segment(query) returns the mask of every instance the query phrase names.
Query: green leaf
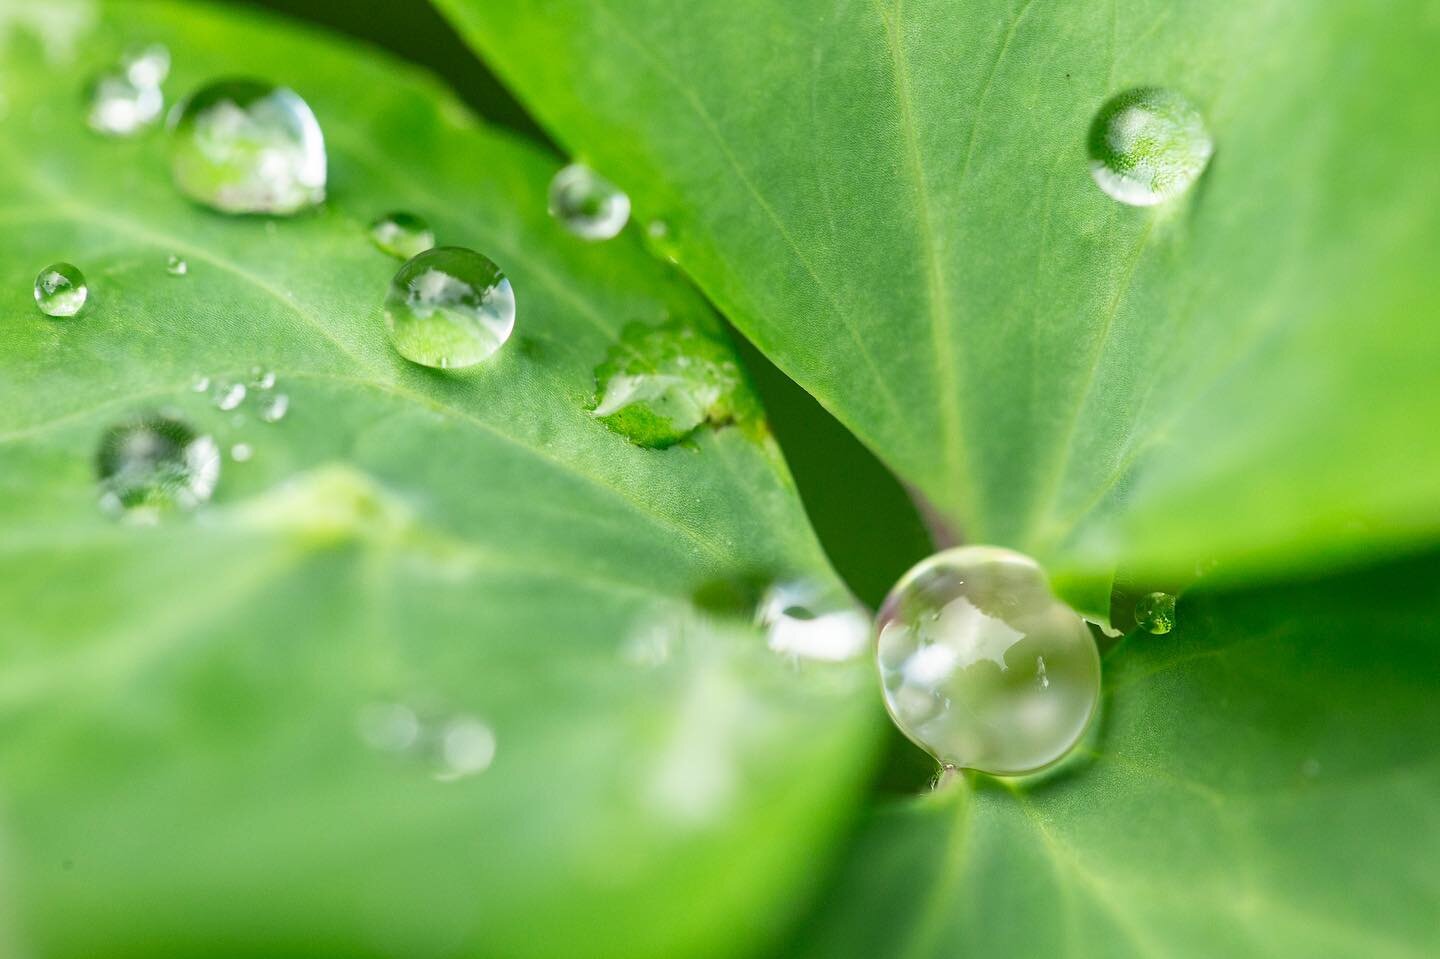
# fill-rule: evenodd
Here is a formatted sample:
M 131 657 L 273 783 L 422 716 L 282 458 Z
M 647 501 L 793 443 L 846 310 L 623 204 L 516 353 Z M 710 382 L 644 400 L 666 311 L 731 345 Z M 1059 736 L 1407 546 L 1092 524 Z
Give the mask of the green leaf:
M 15 3 L 0 4 L 0 171 L 0 794 L 0 953 L 50 956 L 717 955 L 747 950 L 772 936 L 804 890 L 812 856 L 831 839 L 871 758 L 875 714 L 867 670 L 856 664 L 787 664 L 745 626 L 677 621 L 701 585 L 744 573 L 790 571 L 832 581 L 777 450 L 762 430 L 704 426 L 683 448 L 639 449 L 592 416 L 596 372 L 628 324 L 686 323 L 724 340 L 705 302 L 629 237 L 596 246 L 571 237 L 545 216 L 545 187 L 559 160 L 478 125 L 431 81 L 380 56 L 252 15 L 171 4 Z M 86 130 L 81 93 L 86 77 L 138 42 L 164 42 L 173 54 L 170 100 L 217 76 L 249 74 L 293 86 L 316 110 L 329 147 L 329 199 L 323 210 L 282 220 L 222 216 L 188 203 L 171 187 L 163 134 L 107 141 Z M 475 247 L 507 271 L 518 302 L 517 334 L 489 363 L 448 374 L 405 363 L 388 346 L 379 304 L 398 263 L 372 247 L 367 224 L 393 209 L 424 215 L 444 243 Z M 149 526 L 116 521 L 99 509 L 94 460 L 106 428 L 148 408 L 172 410 L 227 450 L 213 503 Z M 48 319 L 30 298 L 36 272 L 63 257 L 87 272 L 91 300 L 74 319 Z M 248 382 L 253 365 L 274 372 L 290 412 L 265 423 L 257 396 L 225 413 L 192 380 Z M 166 272 L 171 254 L 188 261 L 186 276 Z
M 1440 945 L 1440 884 L 1434 866 L 1440 851 L 1434 797 L 1440 786 L 1440 705 L 1433 692 L 1440 665 L 1435 584 L 1440 563 L 1434 557 L 1332 579 L 1229 595 L 1188 594 L 1181 600 L 1176 632 L 1163 637 L 1134 633 L 1107 658 L 1102 722 L 1092 748 L 1047 778 L 1015 785 L 982 777 L 872 814 L 818 915 L 797 938 L 797 953 L 834 959 L 850 956 L 942 957 L 955 955 L 1424 957 Z
M 666 0 L 436 0 L 558 138 L 632 193 L 637 212 L 667 226 L 661 245 L 743 331 L 917 488 L 968 540 L 1017 546 L 1057 566 L 1102 567 L 1115 561 L 1169 576 L 1211 557 L 1247 569 L 1301 566 L 1440 532 L 1440 433 L 1420 427 L 1437 414 L 1433 357 L 1440 353 L 1440 293 L 1431 262 L 1440 238 L 1439 77 L 1431 65 L 1440 30 L 1433 2 L 1167 2 L 958 4 L 936 0 L 703 0 L 677 5 Z M 1217 147 L 1211 166 L 1187 196 L 1159 208 L 1126 207 L 1100 192 L 1088 171 L 1086 142 L 1095 113 L 1112 94 L 1154 84 L 1179 92 L 1201 108 Z

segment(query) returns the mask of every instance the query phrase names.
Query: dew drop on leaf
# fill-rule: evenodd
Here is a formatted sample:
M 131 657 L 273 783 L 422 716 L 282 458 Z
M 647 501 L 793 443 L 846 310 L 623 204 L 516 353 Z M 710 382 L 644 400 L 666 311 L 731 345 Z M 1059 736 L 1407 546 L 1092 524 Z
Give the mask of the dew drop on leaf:
M 865 651 L 871 636 L 871 618 L 853 599 L 839 590 L 808 579 L 778 581 L 765 591 L 756 608 L 755 622 L 764 632 L 768 648 L 780 654 L 798 659 L 837 662 L 853 659 Z
M 552 180 L 549 191 L 549 213 L 571 233 L 584 239 L 595 241 L 613 238 L 623 229 L 630 216 L 630 199 L 618 187 L 583 164 L 572 164 L 561 169 Z
M 236 443 L 231 447 L 230 454 L 232 459 L 236 462 L 248 462 L 253 456 L 253 449 L 251 445 L 247 443 Z
M 1081 617 L 1053 595 L 1041 567 L 1028 557 L 1005 549 L 974 546 L 948 550 L 926 559 L 906 573 L 888 595 L 877 618 L 879 667 L 886 706 L 899 729 L 943 764 L 1001 775 L 1016 775 L 1036 771 L 1063 757 L 1079 742 L 1097 708 L 1100 694 L 1100 664 L 1094 641 Z
M 109 511 L 119 514 L 150 514 L 174 508 L 187 510 L 209 500 L 221 474 L 219 449 L 211 437 L 199 434 L 185 421 L 167 413 L 143 413 L 111 427 L 102 435 L 96 461 L 101 490 L 101 503 Z
M 1154 635 L 1163 635 L 1168 633 L 1174 628 L 1175 620 L 1176 596 L 1163 592 L 1151 592 L 1137 601 L 1134 613 L 1137 625 Z
M 71 317 L 78 313 L 84 305 L 88 296 L 88 288 L 84 275 L 78 267 L 66 262 L 58 262 L 50 265 L 40 272 L 34 283 L 34 298 L 41 311 L 52 317 Z
M 1123 92 L 1104 103 L 1096 117 L 1089 133 L 1089 151 L 1092 176 L 1105 193 L 1123 203 L 1140 206 L 1157 205 L 1186 191 L 1205 169 L 1213 152 L 1213 142 L 1199 110 L 1180 94 L 1162 88 L 1148 87 Z
M 674 323 L 657 328 L 632 323 L 596 371 L 598 400 L 591 412 L 608 426 L 641 446 L 664 448 L 680 441 L 706 422 L 716 425 L 757 417 L 756 403 L 728 346 L 688 325 Z
M 172 254 L 167 258 L 166 267 L 167 273 L 173 276 L 185 276 L 188 272 L 188 262 L 183 258 L 177 255 Z
M 268 423 L 276 423 L 285 417 L 289 409 L 289 397 L 282 392 L 269 397 L 262 406 L 260 413 L 261 419 Z
M 374 245 L 383 252 L 402 260 L 408 260 L 421 253 L 435 246 L 435 235 L 427 221 L 417 215 L 405 212 L 392 212 L 379 218 L 372 223 L 369 233 Z
M 211 383 L 210 377 L 202 374 L 196 374 L 192 381 L 191 388 L 194 393 L 204 393 L 209 390 Z
M 326 183 L 326 154 L 321 128 L 307 103 L 290 89 L 255 80 L 222 80 L 205 86 L 182 103 L 171 120 L 171 166 L 174 183 L 190 199 L 223 212 L 289 215 L 323 202 Z
M 443 369 L 468 367 L 489 358 L 509 339 L 515 326 L 516 304 L 509 280 L 494 262 L 479 253 L 459 247 L 438 247 L 421 253 L 403 265 L 392 280 L 384 302 L 384 318 L 392 344 L 402 356 L 421 365 Z
M 247 387 L 242 382 L 217 384 L 216 404 L 217 408 L 223 411 L 232 411 L 243 403 L 247 395 Z
M 121 68 L 130 82 L 138 86 L 151 87 L 158 87 L 168 76 L 171 64 L 170 52 L 162 43 L 152 43 L 129 48 L 122 55 L 120 61 Z
M 158 85 L 136 83 L 126 72 L 106 72 L 97 77 L 90 83 L 87 94 L 88 105 L 87 122 L 91 129 L 104 135 L 122 137 L 134 135 L 151 126 L 160 116 L 165 101 Z
M 274 371 L 257 365 L 252 367 L 250 371 L 250 387 L 261 390 L 268 390 L 274 388 L 276 381 L 276 375 Z

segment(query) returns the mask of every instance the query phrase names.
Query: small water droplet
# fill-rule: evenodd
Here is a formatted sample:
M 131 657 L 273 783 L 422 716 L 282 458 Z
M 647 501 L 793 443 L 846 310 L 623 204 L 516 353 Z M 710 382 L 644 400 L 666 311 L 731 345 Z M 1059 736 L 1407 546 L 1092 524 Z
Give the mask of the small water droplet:
M 308 104 L 292 90 L 256 80 L 221 80 L 207 85 L 182 103 L 171 120 L 171 165 L 173 178 L 180 191 L 195 201 L 227 213 L 291 214 L 323 202 L 326 182 L 326 156 L 322 131 Z
M 125 72 L 107 72 L 95 78 L 90 84 L 87 91 L 88 106 L 87 123 L 92 130 L 105 135 L 123 137 L 133 135 L 151 126 L 161 115 L 165 98 L 157 85 L 136 84 Z
M 230 453 L 232 459 L 236 462 L 248 462 L 253 456 L 253 449 L 251 445 L 247 443 L 237 443 L 232 446 Z
M 406 212 L 392 212 L 375 220 L 370 229 L 370 236 L 375 246 L 383 252 L 402 260 L 408 260 L 435 246 L 435 235 L 427 221 L 417 215 Z
M 461 716 L 448 721 L 440 732 L 439 738 L 441 767 L 434 775 L 437 780 L 443 782 L 453 782 L 482 772 L 489 768 L 495 758 L 497 742 L 494 732 L 489 725 L 473 717 Z
M 250 387 L 261 390 L 268 390 L 274 388 L 276 381 L 276 375 L 274 371 L 257 365 L 252 367 L 250 371 Z
M 416 746 L 422 731 L 421 721 L 414 710 L 405 705 L 397 703 L 372 703 L 361 709 L 356 721 L 363 742 L 372 748 L 388 752 L 402 752 Z
M 590 412 L 611 428 L 641 446 L 661 448 L 676 444 L 706 422 L 716 425 L 758 417 L 758 408 L 728 345 L 686 324 L 674 323 L 659 327 L 631 324 L 596 371 L 598 400 Z
M 1175 624 L 1176 596 L 1163 592 L 1151 592 L 1137 601 L 1134 613 L 1137 625 L 1154 635 L 1163 635 L 1170 632 Z
M 169 73 L 171 62 L 170 52 L 162 43 L 152 43 L 129 48 L 122 55 L 120 61 L 121 68 L 130 81 L 138 86 L 158 87 L 165 80 Z
M 623 229 L 630 216 L 630 201 L 627 195 L 612 183 L 584 165 L 576 163 L 563 168 L 553 177 L 549 191 L 549 212 L 559 223 L 576 236 L 593 241 L 613 238 Z
M 267 399 L 266 403 L 262 406 L 260 414 L 262 419 L 268 423 L 275 423 L 284 418 L 289 408 L 289 397 L 283 393 L 277 393 Z
M 50 265 L 40 272 L 34 284 L 34 298 L 41 311 L 52 317 L 70 317 L 78 313 L 84 305 L 88 296 L 88 287 L 84 276 L 78 267 L 66 262 L 58 262 Z
M 769 649 L 787 656 L 813 660 L 837 662 L 853 659 L 867 648 L 871 634 L 871 620 L 863 609 L 841 590 L 810 579 L 780 581 L 767 589 L 756 608 L 755 621 L 764 631 Z
M 220 454 L 212 437 L 199 435 L 190 425 L 177 417 L 163 413 L 144 413 L 111 427 L 102 436 L 97 456 L 97 471 L 101 486 L 101 502 L 107 509 L 117 513 L 152 513 L 169 508 L 190 509 L 210 499 L 220 475 Z
M 209 377 L 201 374 L 196 374 L 192 381 L 191 388 L 194 393 L 204 393 L 208 391 L 210 387 L 211 381 Z
M 244 383 L 235 382 L 227 384 L 217 384 L 216 407 L 223 411 L 230 411 L 235 409 L 246 399 L 247 389 Z
M 1082 618 L 1053 595 L 1041 569 L 1033 560 L 1012 551 L 988 547 L 965 547 L 944 551 L 914 566 L 893 588 L 879 613 L 877 654 L 886 706 L 900 730 L 942 762 L 998 775 L 1016 775 L 1038 770 L 1065 756 L 1081 738 L 1099 705 L 1100 665 L 1096 646 Z
M 1198 109 L 1180 94 L 1162 88 L 1148 87 L 1130 90 L 1113 97 L 1102 106 L 1091 127 L 1089 143 L 1092 176 L 1105 193 L 1123 203 L 1140 206 L 1155 205 L 1184 193 L 1202 173 L 1213 154 L 1214 144 Z
M 384 317 L 391 341 L 400 354 L 415 363 L 441 369 L 469 367 L 490 357 L 509 339 L 514 328 L 516 308 L 510 282 L 496 264 L 483 255 L 460 247 L 439 247 L 418 254 L 399 269 L 391 283 L 384 303 Z

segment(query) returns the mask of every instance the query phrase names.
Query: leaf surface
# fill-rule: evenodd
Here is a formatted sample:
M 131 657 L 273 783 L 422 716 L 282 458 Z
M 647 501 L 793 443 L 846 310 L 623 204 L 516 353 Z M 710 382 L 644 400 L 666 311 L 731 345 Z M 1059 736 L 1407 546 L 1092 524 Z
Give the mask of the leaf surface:
M 760 570 L 831 579 L 778 452 L 763 430 L 707 427 L 670 451 L 639 449 L 592 416 L 596 370 L 628 324 L 688 323 L 723 338 L 704 301 L 629 238 L 594 246 L 567 235 L 545 215 L 545 187 L 559 160 L 478 125 L 430 80 L 377 55 L 260 17 L 184 4 L 16 3 L 0 4 L 0 68 L 7 111 L 0 125 L 0 666 L 0 897 L 0 952 L 54 957 L 188 955 L 716 955 L 745 950 L 772 935 L 808 882 L 807 863 L 851 805 L 876 726 L 864 668 L 786 664 L 746 627 L 669 627 L 704 583 Z M 217 76 L 252 75 L 293 86 L 317 112 L 329 148 L 329 199 L 322 210 L 285 220 L 222 216 L 186 202 L 170 185 L 164 134 L 106 141 L 85 129 L 82 92 L 88 76 L 140 42 L 164 42 L 173 55 L 169 100 Z M 493 258 L 511 278 L 518 303 L 517 334 L 490 363 L 452 374 L 410 365 L 389 348 L 379 308 L 397 263 L 369 243 L 370 220 L 398 208 L 427 217 L 442 243 L 470 246 Z M 226 453 L 213 503 L 150 527 L 115 521 L 99 509 L 93 458 L 104 429 L 142 409 L 169 409 L 212 436 Z M 30 298 L 35 273 L 58 258 L 82 266 L 91 300 L 75 319 L 47 319 Z M 216 408 L 218 382 L 251 382 L 251 397 L 231 412 Z M 263 396 L 288 396 L 285 418 L 263 422 Z M 276 374 L 270 392 L 254 386 L 252 367 Z M 187 260 L 186 276 L 166 273 L 170 255 Z

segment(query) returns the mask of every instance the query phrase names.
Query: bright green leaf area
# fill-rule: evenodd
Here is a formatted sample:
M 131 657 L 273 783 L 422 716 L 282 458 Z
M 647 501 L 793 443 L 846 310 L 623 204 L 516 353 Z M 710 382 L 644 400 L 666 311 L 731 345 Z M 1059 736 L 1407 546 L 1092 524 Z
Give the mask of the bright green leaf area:
M 507 955 L 666 956 L 743 952 L 774 935 L 808 885 L 810 859 L 831 840 L 871 759 L 876 710 L 864 666 L 784 663 L 745 627 L 704 629 L 634 655 L 633 634 L 711 580 L 759 570 L 830 576 L 776 448 L 762 431 L 705 427 L 683 448 L 639 449 L 592 417 L 596 370 L 627 325 L 688 322 L 724 338 L 704 302 L 629 236 L 600 246 L 574 239 L 546 218 L 545 189 L 560 160 L 480 127 L 433 82 L 380 56 L 252 15 L 183 4 L 14 3 L 0 4 L 0 223 L 0 953 L 51 957 Z M 83 82 L 133 43 L 160 41 L 173 53 L 169 101 L 220 75 L 252 75 L 294 86 L 316 111 L 329 146 L 329 200 L 322 210 L 284 220 L 226 217 L 185 202 L 170 185 L 163 132 L 107 141 L 84 128 Z M 374 248 L 365 232 L 373 217 L 398 208 L 428 218 L 442 243 L 470 246 L 493 258 L 514 282 L 518 331 L 493 360 L 461 374 L 409 365 L 388 347 L 379 304 L 398 263 Z M 227 450 L 213 504 L 148 527 L 116 521 L 99 509 L 93 456 L 109 425 L 151 407 L 173 410 Z M 90 302 L 75 319 L 47 319 L 30 299 L 35 273 L 57 258 L 76 262 L 90 278 Z M 268 424 L 255 397 L 225 413 L 192 380 L 249 380 L 252 366 L 274 371 L 290 412 Z M 457 727 L 474 772 L 478 723 L 494 735 L 490 768 L 447 782 L 444 731 Z M 425 749 L 368 745 L 365 722 L 412 709 Z M 166 273 L 171 254 L 189 262 L 185 277 Z M 403 722 L 377 739 L 409 739 Z
M 1197 558 L 1249 573 L 1308 566 L 1440 532 L 1440 447 L 1434 358 L 1440 351 L 1440 285 L 1434 282 L 1434 251 L 1440 247 L 1440 72 L 1440 12 L 1433 0 L 1301 2 L 1270 0 L 955 3 L 948 0 L 515 0 L 437 0 L 558 139 L 631 191 L 639 215 L 666 224 L 663 247 L 749 337 L 861 437 L 970 541 L 1006 544 L 1080 572 L 1122 565 L 1161 576 L 1191 571 Z M 1172 89 L 1200 107 L 1215 141 L 1214 160 L 1189 194 L 1157 208 L 1130 208 L 1108 198 L 1091 179 L 1085 143 L 1096 111 L 1112 95 L 1142 85 Z
M 1439 561 L 1432 557 L 1340 578 L 1226 595 L 1187 594 L 1180 602 L 1177 630 L 1168 636 L 1130 635 L 1105 660 L 1106 697 L 1096 741 L 1066 766 L 1037 782 L 961 781 L 936 794 L 883 808 L 871 816 L 819 915 L 796 936 L 797 955 L 819 957 L 1069 956 L 1074 957 L 1429 957 L 1440 947 L 1440 828 L 1434 799 L 1440 789 L 1440 705 L 1433 692 L 1440 659 L 1437 635 Z

